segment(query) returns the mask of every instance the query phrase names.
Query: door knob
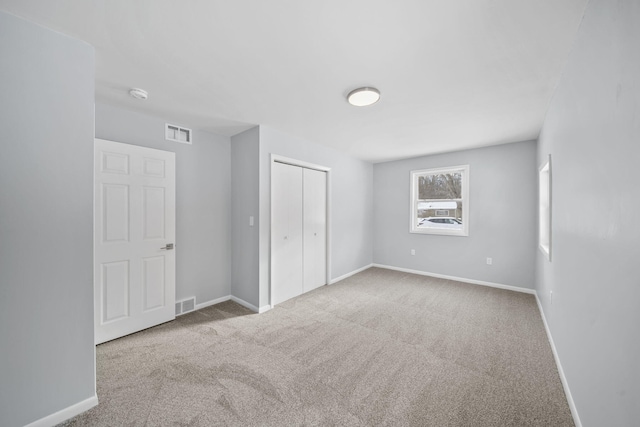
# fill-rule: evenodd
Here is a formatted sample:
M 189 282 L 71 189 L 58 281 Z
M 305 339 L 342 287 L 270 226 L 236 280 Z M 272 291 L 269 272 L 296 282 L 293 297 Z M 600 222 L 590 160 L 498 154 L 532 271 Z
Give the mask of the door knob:
M 162 250 L 173 250 L 174 248 L 174 244 L 172 243 L 167 243 L 165 247 L 159 248 Z

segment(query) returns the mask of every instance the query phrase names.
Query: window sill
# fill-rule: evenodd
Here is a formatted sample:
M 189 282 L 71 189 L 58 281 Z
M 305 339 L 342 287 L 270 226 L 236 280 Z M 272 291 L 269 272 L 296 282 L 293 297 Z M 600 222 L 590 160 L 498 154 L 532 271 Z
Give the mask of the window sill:
M 436 235 L 445 235 L 463 237 L 468 237 L 468 230 L 458 230 L 436 229 L 428 229 L 411 229 L 409 232 L 412 234 Z

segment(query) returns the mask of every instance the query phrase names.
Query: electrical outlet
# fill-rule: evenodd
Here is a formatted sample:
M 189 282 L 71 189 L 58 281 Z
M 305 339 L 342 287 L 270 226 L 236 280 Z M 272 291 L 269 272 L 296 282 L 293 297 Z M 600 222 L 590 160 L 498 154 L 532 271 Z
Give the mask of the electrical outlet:
M 486 264 L 488 265 L 492 265 L 492 258 L 488 257 L 487 259 L 486 257 Z
M 553 291 L 550 291 L 550 303 L 552 306 L 553 302 Z
M 415 255 L 416 253 L 415 249 L 411 249 L 411 255 Z

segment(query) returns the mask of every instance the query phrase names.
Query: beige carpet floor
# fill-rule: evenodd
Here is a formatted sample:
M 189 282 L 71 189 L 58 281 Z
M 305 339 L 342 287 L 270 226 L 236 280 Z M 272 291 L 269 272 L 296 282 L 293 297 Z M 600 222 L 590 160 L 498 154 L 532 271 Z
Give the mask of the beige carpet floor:
M 174 321 L 97 346 L 97 386 L 100 405 L 62 425 L 77 426 L 574 426 L 535 299 L 533 295 L 373 268 L 336 283 L 285 302 L 268 312 L 258 315 L 230 301 L 182 316 Z

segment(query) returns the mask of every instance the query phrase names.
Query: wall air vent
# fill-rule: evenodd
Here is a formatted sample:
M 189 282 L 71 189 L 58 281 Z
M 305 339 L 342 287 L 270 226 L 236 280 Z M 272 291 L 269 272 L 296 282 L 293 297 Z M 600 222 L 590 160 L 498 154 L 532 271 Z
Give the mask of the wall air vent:
M 195 297 L 192 297 L 192 298 L 185 300 L 182 301 L 182 313 L 186 313 L 194 310 L 195 308 Z
M 176 302 L 176 306 L 175 315 L 178 316 L 195 310 L 195 297 L 192 297 L 187 299 Z
M 192 144 L 192 130 L 187 128 L 169 124 L 167 122 L 165 129 L 165 139 L 181 143 Z

